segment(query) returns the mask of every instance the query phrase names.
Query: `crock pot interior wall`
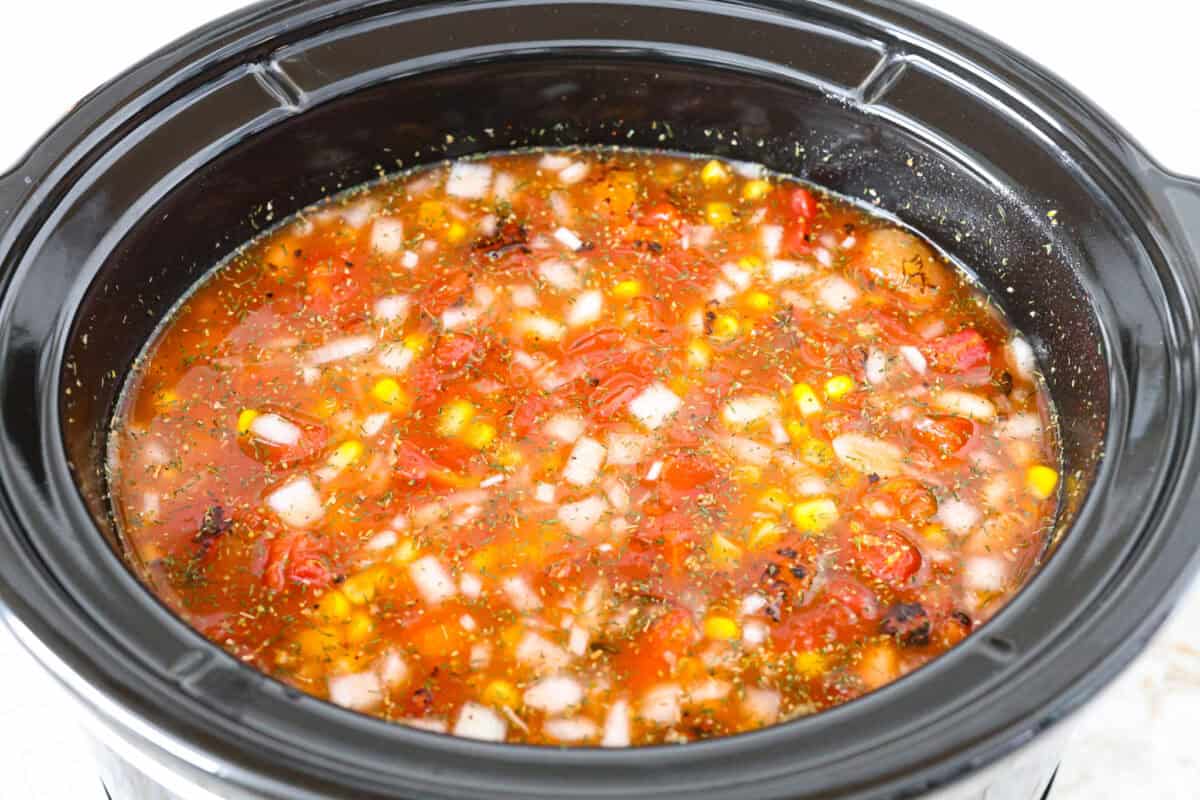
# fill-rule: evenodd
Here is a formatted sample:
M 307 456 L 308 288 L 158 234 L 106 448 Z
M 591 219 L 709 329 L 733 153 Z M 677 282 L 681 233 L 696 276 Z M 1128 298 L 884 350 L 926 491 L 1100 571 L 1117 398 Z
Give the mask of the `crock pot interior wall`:
M 1110 234 L 1098 218 L 1066 237 L 1047 212 L 1088 204 L 1052 148 L 1038 150 L 994 113 L 982 130 L 970 97 L 912 66 L 874 114 L 851 106 L 810 85 L 780 82 L 743 72 L 630 58 L 615 60 L 581 54 L 573 59 L 493 61 L 404 78 L 332 99 L 248 139 L 188 176 L 135 222 L 106 259 L 79 310 L 68 350 L 68 386 L 100 387 L 94 393 L 75 391 L 66 397 L 64 427 L 68 449 L 89 506 L 102 529 L 115 537 L 103 497 L 102 461 L 106 426 L 123 379 L 144 342 L 177 299 L 225 253 L 300 208 L 331 193 L 403 168 L 463 154 L 531 145 L 615 144 L 716 154 L 762 162 L 893 213 L 974 270 L 983 284 L 1034 342 L 1062 417 L 1065 461 L 1084 486 L 1097 463 L 1105 426 L 1108 383 L 1091 308 L 1074 272 L 1083 264 L 1082 237 L 1094 253 Z

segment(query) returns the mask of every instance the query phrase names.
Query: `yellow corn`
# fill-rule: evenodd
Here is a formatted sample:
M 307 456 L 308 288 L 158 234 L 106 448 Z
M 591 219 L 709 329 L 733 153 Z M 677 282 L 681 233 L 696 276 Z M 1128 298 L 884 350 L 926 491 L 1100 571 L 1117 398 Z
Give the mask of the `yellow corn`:
M 705 342 L 696 338 L 690 342 L 687 347 L 687 361 L 690 368 L 697 370 L 702 370 L 707 368 L 711 362 L 712 348 Z
M 421 354 L 426 348 L 428 344 L 428 336 L 424 333 L 415 331 L 406 335 L 403 339 L 403 346 L 415 354 Z
M 504 680 L 493 680 L 483 689 L 482 699 L 485 704 L 499 708 L 517 708 L 520 704 L 521 700 L 519 692 L 511 682 Z
M 1030 492 L 1039 499 L 1046 499 L 1052 496 L 1059 481 L 1058 472 L 1052 468 L 1044 465 L 1035 465 L 1028 468 L 1026 475 L 1026 484 Z
M 154 403 L 156 407 L 161 410 L 167 410 L 178 401 L 178 395 L 174 390 L 168 389 L 163 389 L 154 396 Z
M 465 239 L 468 233 L 468 229 L 460 222 L 454 220 L 448 228 L 446 236 L 449 243 L 458 243 Z
M 710 547 L 710 558 L 714 565 L 720 568 L 728 568 L 734 566 L 740 561 L 742 554 L 742 548 L 721 534 L 713 534 Z
M 344 469 L 352 464 L 360 458 L 364 450 L 362 443 L 356 440 L 350 440 L 343 443 L 336 448 L 327 460 L 328 465 L 338 470 Z
M 743 301 L 746 308 L 754 312 L 760 313 L 768 311 L 773 307 L 774 302 L 772 297 L 766 292 L 755 290 L 746 294 Z
M 343 622 L 349 619 L 352 610 L 350 601 L 342 591 L 334 590 L 326 593 L 318 603 L 318 613 L 327 620 L 333 622 Z
M 405 391 L 395 379 L 388 377 L 378 380 L 371 389 L 371 396 L 382 405 L 392 409 L 399 409 L 407 407 L 410 403 L 410 399 Z
M 824 388 L 826 397 L 832 400 L 836 400 L 841 398 L 853 391 L 855 387 L 855 382 L 851 377 L 844 375 L 840 375 L 829 379 L 826 383 Z
M 820 532 L 831 526 L 838 519 L 838 509 L 833 500 L 828 498 L 819 498 L 800 502 L 793 506 L 790 513 L 792 521 L 799 530 L 807 532 Z
M 716 160 L 710 160 L 704 166 L 701 171 L 701 180 L 707 186 L 714 186 L 726 183 L 730 180 L 731 176 L 729 172 L 723 164 Z
M 508 443 L 502 443 L 496 447 L 493 457 L 495 462 L 501 467 L 510 468 L 516 467 L 522 462 L 523 458 L 520 450 L 513 445 Z
M 772 487 L 761 493 L 758 498 L 758 505 L 763 508 L 776 513 L 783 513 L 786 509 L 790 500 L 788 494 L 782 489 L 778 487 Z
M 415 560 L 419 554 L 419 549 L 416 544 L 412 539 L 404 539 L 392 550 L 391 561 L 396 564 L 406 564 Z
M 445 437 L 456 437 L 462 433 L 475 415 L 475 406 L 467 400 L 456 400 L 444 405 L 439 412 L 437 427 L 438 433 Z
M 361 644 L 371 637 L 374 631 L 374 622 L 369 614 L 361 610 L 355 612 L 347 625 L 344 632 L 347 643 L 352 644 Z
M 935 523 L 931 523 L 919 529 L 921 536 L 932 546 L 941 548 L 949 545 L 949 540 L 944 528 L 939 524 Z
M 765 520 L 755 525 L 747 538 L 747 547 L 751 550 L 759 550 L 770 546 L 777 542 L 782 536 L 782 528 L 777 522 L 770 520 Z
M 497 434 L 496 428 L 491 424 L 484 422 L 476 422 L 467 427 L 463 435 L 463 439 L 465 443 L 474 448 L 480 450 L 486 449 L 494 440 Z
M 331 397 L 325 397 L 317 402 L 314 409 L 317 416 L 323 419 L 326 419 L 334 415 L 338 410 L 338 404 L 335 398 Z
M 734 640 L 740 637 L 740 626 L 733 618 L 717 615 L 708 617 L 704 621 L 703 628 L 705 636 L 710 639 L 722 641 Z
M 245 409 L 239 413 L 237 421 L 237 430 L 239 434 L 245 434 L 249 431 L 252 424 L 259 415 L 258 411 L 251 409 Z
M 763 260 L 756 256 L 744 256 L 737 261 L 737 266 L 744 271 L 753 273 L 761 270 L 764 265 Z
M 700 659 L 692 656 L 685 656 L 678 659 L 675 668 L 675 675 L 682 682 L 686 684 L 691 684 L 708 677 L 708 669 Z
M 728 203 L 724 202 L 714 201 L 706 204 L 704 208 L 704 213 L 706 221 L 711 225 L 718 228 L 727 226 L 734 221 L 734 217 L 732 208 Z
M 444 203 L 437 201 L 423 201 L 418 208 L 418 224 L 426 228 L 434 228 L 442 226 L 447 221 L 447 209 Z
M 768 181 L 762 180 L 751 180 L 744 185 L 742 191 L 742 196 L 747 200 L 756 201 L 764 198 L 771 191 L 772 187 Z
M 800 442 L 808 438 L 810 434 L 808 426 L 799 420 L 791 419 L 785 425 L 785 429 L 791 441 L 795 443 Z
M 300 651 L 303 656 L 310 659 L 320 659 L 328 656 L 333 648 L 339 647 L 339 640 L 334 630 L 327 627 L 305 629 L 296 636 L 296 641 Z
M 613 296 L 619 299 L 631 299 L 638 296 L 642 293 L 642 285 L 640 281 L 633 279 L 628 279 L 617 282 L 612 291 Z
M 711 329 L 711 335 L 713 339 L 722 342 L 730 342 L 738 336 L 741 330 L 741 326 L 737 317 L 730 314 L 718 314 L 712 322 Z
M 823 407 L 814 390 L 808 383 L 798 383 L 793 386 L 792 393 L 794 401 L 802 415 L 807 416 L 820 412 Z
M 797 671 L 806 678 L 815 678 L 820 676 L 825 673 L 826 662 L 825 657 L 820 653 L 813 651 L 804 651 L 796 654 L 794 663 Z
M 760 468 L 756 466 L 747 464 L 739 464 L 732 469 L 731 473 L 731 477 L 739 483 L 752 484 L 758 483 L 762 478 L 762 472 Z
M 800 453 L 803 460 L 815 466 L 828 467 L 833 464 L 836 456 L 831 446 L 823 441 L 815 438 L 809 438 L 800 444 Z
M 380 585 L 387 578 L 388 573 L 385 567 L 377 566 L 359 572 L 345 580 L 340 588 L 349 602 L 358 605 L 364 605 L 373 601 Z

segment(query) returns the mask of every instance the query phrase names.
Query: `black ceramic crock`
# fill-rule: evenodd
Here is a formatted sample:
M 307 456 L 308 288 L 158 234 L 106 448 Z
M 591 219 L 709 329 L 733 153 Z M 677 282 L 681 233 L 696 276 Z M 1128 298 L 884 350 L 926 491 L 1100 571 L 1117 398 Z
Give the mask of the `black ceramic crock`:
M 87 98 L 0 181 L 0 590 L 7 622 L 40 661 L 77 698 L 84 723 L 99 741 L 112 796 L 128 798 L 901 798 L 1031 800 L 1043 794 L 1062 745 L 1063 721 L 1134 657 L 1163 619 L 1197 563 L 1197 302 L 1200 289 L 1200 185 L 1164 172 L 1106 116 L 1053 77 L 996 42 L 943 17 L 899 3 L 858 0 L 639 2 L 635 0 L 416 2 L 302 0 L 258 4 L 179 40 Z M 217 259 L 258 230 L 328 193 L 403 167 L 478 151 L 573 143 L 659 147 L 760 161 L 887 210 L 969 266 L 1034 343 L 1061 416 L 1068 486 L 1055 545 L 1033 581 L 976 635 L 944 657 L 876 693 L 819 715 L 736 737 L 686 745 L 611 751 L 483 744 L 395 726 L 328 705 L 264 677 L 211 646 L 152 598 L 123 565 L 105 505 L 102 466 L 106 422 L 131 361 L 166 310 Z

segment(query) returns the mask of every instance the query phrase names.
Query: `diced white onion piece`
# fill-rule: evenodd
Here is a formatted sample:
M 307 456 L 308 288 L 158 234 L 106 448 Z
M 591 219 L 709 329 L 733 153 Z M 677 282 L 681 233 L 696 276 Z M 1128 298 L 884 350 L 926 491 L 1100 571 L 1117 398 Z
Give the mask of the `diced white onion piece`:
M 517 661 L 532 668 L 540 673 L 552 672 L 562 669 L 570 663 L 571 657 L 565 650 L 536 633 L 526 632 L 518 643 L 514 653 Z
M 751 647 L 756 646 L 765 642 L 769 634 L 767 627 L 763 623 L 756 621 L 749 621 L 743 625 L 742 634 L 742 640 L 745 645 Z
M 778 445 L 784 445 L 790 443 L 790 437 L 787 432 L 785 427 L 779 419 L 772 419 L 769 423 L 769 429 L 773 442 Z
M 735 287 L 722 280 L 718 280 L 709 295 L 709 299 L 715 303 L 722 304 L 729 300 L 737 294 Z
M 586 654 L 589 641 L 589 634 L 585 629 L 577 625 L 572 625 L 569 632 L 568 645 L 567 650 L 577 656 L 582 656 Z
M 388 549 L 394 546 L 397 542 L 397 534 L 391 530 L 386 530 L 377 534 L 367 541 L 365 548 L 371 551 L 378 551 Z
M 551 484 L 545 483 L 539 483 L 535 486 L 534 493 L 535 499 L 540 502 L 549 504 L 554 502 L 556 495 L 555 487 Z
M 490 190 L 492 175 L 492 169 L 490 165 L 482 163 L 460 161 L 453 164 L 446 182 L 445 192 L 452 196 L 473 199 L 486 197 Z
M 576 502 L 560 505 L 557 514 L 558 519 L 568 531 L 577 536 L 581 536 L 592 530 L 601 520 L 604 514 L 608 509 L 608 503 L 600 495 L 593 495 Z
M 615 701 L 611 704 L 605 717 L 604 730 L 601 744 L 606 747 L 628 747 L 630 743 L 630 729 L 629 708 L 627 700 L 621 699 Z
M 402 655 L 395 650 L 390 650 L 378 661 L 377 672 L 381 682 L 385 687 L 392 688 L 402 684 L 409 678 L 409 668 Z
M 473 644 L 469 652 L 469 664 L 472 669 L 481 669 L 486 667 L 490 662 L 492 651 L 492 645 L 488 642 L 478 642 Z
M 543 732 L 549 737 L 558 741 L 574 743 L 593 738 L 599 731 L 595 723 L 583 718 L 550 718 L 543 723 Z
M 935 395 L 931 404 L 936 408 L 947 413 L 965 417 L 983 422 L 991 422 L 995 417 L 997 412 L 994 404 L 989 400 L 979 395 L 968 392 L 953 390 L 946 390 Z
M 487 214 L 479 219 L 478 228 L 481 234 L 488 237 L 494 236 L 498 228 L 498 217 L 494 214 Z
M 1033 349 L 1025 339 L 1019 336 L 1013 338 L 1008 346 L 1009 360 L 1018 376 L 1029 383 L 1034 380 L 1037 368 L 1036 358 Z
M 333 340 L 309 352 L 306 359 L 309 365 L 318 366 L 328 363 L 352 358 L 366 353 L 373 349 L 375 342 L 374 338 L 367 336 L 351 336 Z
M 645 476 L 645 480 L 650 481 L 654 481 L 659 478 L 664 468 L 664 462 L 660 460 L 657 460 L 652 463 Z
M 752 280 L 751 274 L 737 265 L 730 263 L 722 265 L 722 272 L 730 283 L 735 287 L 742 290 L 748 288 Z
M 403 225 L 399 220 L 388 218 L 378 218 L 373 222 L 370 242 L 371 248 L 377 252 L 387 255 L 391 255 L 400 251 L 403 245 Z
M 589 165 L 584 162 L 574 162 L 559 172 L 559 178 L 562 183 L 570 185 L 578 182 L 582 180 L 587 176 L 589 169 Z
M 400 374 L 406 371 L 416 357 L 413 351 L 401 344 L 386 344 L 381 347 L 376 359 L 377 363 L 386 370 L 395 374 Z
M 813 496 L 829 494 L 829 487 L 825 480 L 816 476 L 806 476 L 796 481 L 793 487 L 798 495 L 803 496 Z
M 549 200 L 552 212 L 556 220 L 565 224 L 572 222 L 574 217 L 573 210 L 571 205 L 565 194 L 556 191 L 549 194 Z
M 502 200 L 508 199 L 511 195 L 516 185 L 516 179 L 511 173 L 501 172 L 494 177 L 493 184 L 493 196 Z
M 776 225 L 762 225 L 760 228 L 763 251 L 768 259 L 775 258 L 778 254 L 781 248 L 783 233 L 783 227 Z
M 992 556 L 974 556 L 966 558 L 963 565 L 963 585 L 970 590 L 992 592 L 1001 590 L 1005 587 L 1009 572 L 1008 565 L 1002 559 Z
M 773 724 L 778 718 L 781 702 L 781 696 L 778 691 L 756 687 L 746 687 L 743 703 L 743 708 L 746 714 L 753 720 L 762 724 Z
M 641 434 L 618 432 L 610 432 L 607 437 L 608 458 L 607 460 L 610 465 L 622 466 L 635 465 L 641 461 L 650 443 L 649 438 Z
M 468 614 L 465 614 L 460 617 L 459 621 L 460 627 L 464 630 L 469 632 L 475 630 L 477 626 L 475 619 Z
M 874 385 L 879 385 L 885 382 L 887 375 L 888 362 L 886 354 L 882 351 L 878 349 L 872 348 L 869 352 L 864 367 L 864 373 L 867 381 Z
M 737 436 L 732 436 L 724 439 L 722 443 L 736 460 L 750 465 L 762 467 L 770 463 L 772 456 L 772 451 L 770 447 L 747 437 Z
M 328 691 L 331 702 L 346 708 L 357 710 L 367 710 L 379 704 L 383 698 L 383 687 L 376 671 L 365 672 L 333 676 L 328 679 Z
M 361 426 L 362 433 L 366 436 L 373 436 L 379 432 L 386 424 L 390 418 L 390 414 L 386 412 L 379 412 L 370 415 L 365 418 Z
M 524 578 L 520 576 L 509 576 L 502 581 L 501 586 L 513 607 L 523 613 L 535 611 L 542 607 L 541 599 L 532 589 Z
M 401 265 L 408 269 L 413 269 L 419 264 L 419 256 L 415 251 L 407 250 L 401 255 Z
M 1036 414 L 1020 413 L 1000 421 L 996 424 L 996 431 L 999 436 L 1007 438 L 1032 439 L 1040 435 L 1042 431 L 1042 421 Z
M 299 477 L 288 482 L 267 496 L 267 504 L 286 525 L 295 528 L 307 528 L 319 522 L 325 514 L 320 496 L 310 480 L 305 477 Z
M 643 424 L 647 428 L 653 430 L 662 426 L 676 414 L 682 405 L 682 400 L 664 384 L 656 382 L 650 385 L 630 401 L 628 408 L 633 417 Z
M 726 681 L 708 678 L 689 687 L 687 691 L 688 700 L 693 703 L 703 703 L 721 699 L 727 696 L 731 688 L 730 684 Z
M 651 689 L 643 696 L 640 706 L 640 716 L 646 720 L 661 726 L 669 726 L 678 723 L 681 714 L 680 703 L 681 690 L 679 686 L 674 684 L 661 684 Z
M 572 231 L 564 227 L 558 227 L 553 234 L 554 238 L 566 247 L 574 251 L 580 250 L 583 246 L 583 241 Z
M 630 496 L 628 490 L 623 482 L 615 476 L 606 480 L 602 487 L 609 502 L 616 511 L 623 511 L 629 508 L 630 501 Z
M 598 290 L 589 290 L 581 293 L 572 301 L 568 308 L 566 318 L 567 324 L 572 327 L 579 327 L 593 323 L 600 319 L 603 311 L 603 294 Z
M 936 518 L 948 529 L 957 534 L 966 534 L 979 522 L 981 514 L 978 508 L 972 504 L 956 498 L 948 498 L 939 503 Z
M 807 265 L 791 260 L 774 259 L 768 263 L 768 276 L 771 282 L 778 283 L 805 276 L 811 273 L 811 268 Z
M 924 356 L 919 349 L 910 345 L 906 345 L 899 348 L 899 352 L 916 374 L 925 374 L 927 367 L 927 362 Z
M 362 201 L 342 207 L 337 213 L 345 223 L 351 227 L 360 228 L 368 221 L 375 208 L 374 203 L 370 201 Z
M 487 741 L 499 742 L 504 741 L 507 730 L 507 721 L 487 707 L 473 702 L 468 702 L 463 705 L 452 732 L 457 736 Z
M 597 478 L 603 466 L 606 454 L 606 448 L 597 441 L 589 437 L 581 437 L 575 444 L 563 470 L 563 477 L 567 482 L 580 487 L 591 485 Z
M 524 693 L 524 702 L 526 706 L 548 713 L 560 713 L 581 703 L 584 694 L 582 686 L 574 679 L 564 676 L 551 676 L 538 681 L 529 686 Z
M 538 269 L 539 275 L 552 286 L 563 291 L 574 291 L 580 288 L 581 283 L 578 271 L 574 266 L 560 259 L 551 259 L 540 263 Z
M 740 161 L 730 161 L 728 163 L 733 172 L 741 177 L 751 180 L 761 178 L 765 173 L 765 168 L 760 164 L 754 162 Z
M 586 425 L 585 421 L 580 417 L 568 414 L 557 414 L 548 419 L 543 429 L 549 437 L 566 444 L 573 444 L 584 432 Z
M 839 460 L 851 467 L 865 474 L 873 474 L 883 477 L 893 477 L 901 472 L 904 453 L 897 445 L 861 434 L 849 433 L 833 438 L 832 445 Z
M 548 342 L 558 342 L 565 336 L 566 330 L 564 325 L 546 316 L 535 314 L 526 314 L 517 318 L 515 326 L 522 335 L 535 341 Z
M 546 153 L 538 162 L 538 167 L 549 171 L 558 172 L 572 164 L 572 159 L 568 156 L 560 154 Z
M 480 596 L 482 589 L 482 582 L 479 577 L 471 573 L 463 573 L 459 580 L 459 588 L 462 594 L 469 599 L 475 599 Z
M 264 413 L 254 418 L 248 430 L 258 438 L 279 446 L 294 446 L 301 440 L 302 432 L 300 428 L 280 415 L 273 413 Z
M 859 296 L 857 288 L 840 276 L 833 275 L 819 281 L 813 286 L 817 301 L 831 311 L 838 312 L 846 311 L 852 307 Z
M 688 244 L 683 248 L 688 250 L 688 246 L 702 248 L 707 247 L 712 241 L 716 231 L 711 225 L 693 225 L 684 227 L 683 236 L 688 240 Z
M 406 726 L 433 733 L 446 733 L 448 730 L 448 724 L 445 720 L 436 718 L 405 718 L 400 720 L 400 723 Z
M 729 427 L 738 430 L 743 430 L 759 422 L 779 415 L 781 411 L 779 401 L 768 395 L 748 395 L 732 398 L 727 402 L 722 411 L 722 418 Z
M 746 595 L 743 599 L 741 605 L 741 614 L 749 616 L 756 614 L 767 606 L 767 599 L 761 594 L 756 592 Z
M 533 287 L 526 285 L 517 285 L 510 288 L 510 297 L 514 306 L 521 308 L 530 308 L 535 307 L 538 303 L 537 294 Z
M 142 499 L 141 514 L 145 519 L 150 520 L 156 519 L 159 515 L 161 508 L 161 495 L 157 492 L 144 492 Z
M 436 605 L 456 595 L 457 590 L 452 578 L 435 556 L 425 556 L 409 564 L 409 572 L 414 584 L 426 602 L 431 605 Z
M 826 247 L 817 247 L 814 254 L 819 264 L 827 268 L 833 266 L 833 260 L 832 255 Z

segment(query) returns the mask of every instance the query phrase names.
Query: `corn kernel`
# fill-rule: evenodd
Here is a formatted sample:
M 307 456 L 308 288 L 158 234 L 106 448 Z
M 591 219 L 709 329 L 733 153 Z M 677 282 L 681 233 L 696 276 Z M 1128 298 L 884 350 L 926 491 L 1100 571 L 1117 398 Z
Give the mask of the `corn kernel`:
M 712 562 L 717 568 L 727 568 L 735 566 L 740 560 L 742 555 L 742 548 L 721 534 L 717 533 L 712 536 L 709 555 Z
M 495 462 L 500 466 L 506 468 L 513 468 L 519 465 L 522 461 L 523 457 L 519 449 L 508 443 L 502 443 L 496 447 L 493 457 Z
M 792 442 L 796 443 L 806 440 L 811 435 L 808 426 L 804 423 L 798 420 L 793 419 L 786 422 L 785 426 L 785 430 Z
M 707 368 L 711 362 L 712 348 L 705 342 L 696 338 L 690 342 L 687 347 L 687 362 L 690 368 L 697 370 L 702 370 Z
M 712 322 L 711 327 L 711 337 L 716 340 L 722 342 L 729 342 L 736 338 L 739 334 L 741 330 L 741 325 L 737 317 L 730 314 L 718 314 Z
M 1046 499 L 1052 496 L 1059 480 L 1058 472 L 1050 467 L 1042 465 L 1035 465 L 1028 468 L 1026 475 L 1026 483 L 1030 492 L 1039 499 Z
M 338 470 L 344 469 L 352 464 L 360 458 L 364 450 L 362 443 L 356 440 L 350 440 L 339 445 L 330 456 L 327 461 L 328 465 Z
M 505 680 L 492 680 L 484 689 L 481 696 L 484 703 L 497 708 L 506 708 L 515 709 L 521 704 L 520 694 L 513 684 Z
M 777 522 L 770 520 L 763 520 L 753 527 L 747 539 L 747 547 L 751 550 L 759 550 L 770 546 L 779 541 L 783 532 L 781 527 Z
M 415 560 L 418 556 L 420 551 L 415 542 L 411 539 L 406 538 L 396 545 L 392 552 L 391 561 L 396 564 L 401 565 L 409 563 Z
M 815 438 L 810 438 L 801 443 L 800 448 L 801 458 L 814 466 L 827 467 L 831 466 L 834 462 L 836 455 L 830 445 L 823 441 Z
M 475 415 L 475 406 L 467 400 L 457 400 L 446 404 L 440 409 L 437 425 L 437 432 L 444 437 L 456 437 L 462 433 Z
M 787 493 L 782 489 L 778 487 L 773 487 L 766 490 L 760 494 L 757 500 L 759 506 L 770 511 L 781 514 L 785 511 L 789 503 L 790 499 Z
M 318 603 L 318 613 L 328 621 L 343 622 L 350 618 L 351 610 L 351 602 L 342 591 L 334 590 L 326 593 Z
M 802 415 L 807 416 L 820 412 L 823 407 L 814 390 L 808 383 L 798 383 L 793 386 L 792 393 L 794 401 Z
M 468 233 L 468 229 L 461 223 L 457 221 L 451 223 L 447 231 L 446 237 L 448 242 L 452 244 L 458 243 L 464 240 Z
M 833 500 L 828 498 L 819 498 L 800 502 L 793 506 L 791 510 L 792 521 L 799 530 L 807 532 L 820 532 L 831 526 L 838 519 L 838 509 Z
M 826 397 L 832 400 L 836 400 L 845 396 L 855 389 L 855 381 L 847 375 L 840 375 L 829 379 L 826 383 L 824 388 Z
M 500 635 L 501 642 L 504 647 L 511 650 L 516 647 L 524 636 L 525 630 L 523 626 L 519 624 L 515 624 L 509 626 L 502 631 Z
M 734 619 L 726 616 L 710 616 L 704 620 L 703 628 L 705 636 L 710 639 L 722 641 L 734 640 L 740 637 L 740 627 Z
M 373 601 L 380 585 L 389 576 L 385 567 L 375 566 L 359 572 L 348 578 L 342 583 L 341 590 L 349 601 L 356 605 L 364 605 Z
M 421 354 L 427 347 L 429 338 L 427 334 L 420 332 L 413 332 L 406 335 L 403 339 L 403 346 L 414 354 Z
M 746 200 L 754 201 L 763 199 L 772 190 L 772 186 L 768 181 L 762 180 L 750 180 L 743 186 L 742 195 Z
M 701 171 L 701 180 L 707 186 L 714 186 L 726 183 L 730 180 L 731 176 L 729 172 L 723 164 L 716 160 L 710 160 L 704 166 Z
M 746 294 L 743 301 L 746 308 L 754 312 L 762 313 L 770 310 L 774 303 L 773 298 L 766 292 L 755 290 Z
M 354 613 L 346 627 L 344 632 L 347 643 L 352 644 L 361 644 L 371 637 L 374 631 L 374 622 L 369 614 L 361 610 Z
M 237 421 L 237 430 L 239 434 L 245 434 L 249 431 L 252 424 L 259 415 L 258 411 L 251 409 L 246 409 L 240 412 Z
M 462 437 L 465 443 L 474 448 L 480 450 L 486 449 L 494 440 L 497 434 L 496 428 L 491 424 L 484 422 L 476 422 L 468 426 Z
M 338 404 L 336 399 L 332 397 L 327 397 L 318 401 L 314 409 L 315 413 L 319 418 L 326 419 L 334 415 L 339 409 Z
M 437 201 L 423 201 L 418 208 L 418 224 L 426 228 L 435 228 L 443 226 L 447 219 L 447 209 L 444 203 Z
M 732 469 L 731 476 L 736 482 L 747 484 L 754 484 L 759 482 L 762 478 L 762 472 L 760 468 L 756 466 L 747 464 L 739 464 Z
M 941 548 L 946 547 L 949 543 L 948 537 L 944 529 L 940 524 L 935 523 L 931 523 L 919 529 L 921 536 L 932 546 Z
M 815 678 L 824 674 L 826 665 L 825 657 L 820 653 L 813 651 L 804 651 L 796 654 L 794 663 L 797 671 L 806 678 Z
M 642 285 L 640 281 L 633 279 L 628 279 L 617 282 L 612 291 L 613 296 L 619 299 L 631 299 L 642 294 Z
M 167 410 L 178 401 L 178 395 L 174 390 L 168 389 L 163 389 L 154 396 L 154 403 L 156 407 L 161 410 Z
M 708 224 L 718 228 L 727 226 L 734 221 L 734 217 L 732 208 L 728 203 L 722 202 L 710 202 L 705 205 L 704 211 L 705 219 Z
M 709 676 L 708 670 L 703 661 L 693 656 L 683 656 L 677 660 L 675 668 L 675 675 L 683 684 L 693 684 Z
M 399 409 L 407 407 L 410 403 L 410 399 L 405 391 L 395 379 L 388 377 L 377 381 L 371 389 L 371 395 L 378 403 L 393 409 Z
M 763 260 L 756 256 L 744 256 L 737 261 L 737 266 L 744 271 L 749 272 L 756 272 L 762 269 L 764 265 Z
M 325 627 L 305 629 L 296 636 L 296 642 L 301 653 L 305 658 L 316 659 L 327 657 L 331 650 L 340 646 L 339 638 L 332 629 Z

